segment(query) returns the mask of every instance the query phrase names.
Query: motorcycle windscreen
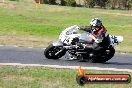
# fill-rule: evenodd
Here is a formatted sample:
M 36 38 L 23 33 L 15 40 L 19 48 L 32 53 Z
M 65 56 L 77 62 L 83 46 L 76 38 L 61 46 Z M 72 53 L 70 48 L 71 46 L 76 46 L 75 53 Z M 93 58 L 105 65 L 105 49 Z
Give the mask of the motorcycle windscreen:
M 92 43 L 93 39 L 89 36 L 91 34 L 88 32 L 84 33 L 83 32 L 79 38 L 79 43 Z

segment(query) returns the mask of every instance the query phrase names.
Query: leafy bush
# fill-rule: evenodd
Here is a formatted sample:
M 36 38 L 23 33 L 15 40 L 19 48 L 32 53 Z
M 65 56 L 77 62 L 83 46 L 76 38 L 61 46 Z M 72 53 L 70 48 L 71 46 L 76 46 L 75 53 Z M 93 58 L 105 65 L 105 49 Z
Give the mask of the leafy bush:
M 94 6 L 97 6 L 101 8 L 105 8 L 118 9 L 130 9 L 132 6 L 132 0 L 81 0 L 79 1 L 84 3 L 83 4 L 82 6 L 90 8 L 94 8 Z M 41 0 L 41 3 L 49 4 L 54 5 L 58 4 L 62 6 L 74 6 L 72 7 L 76 6 L 80 6 L 82 5 L 77 5 L 76 0 Z M 17 0 L 10 0 L 13 1 L 19 1 Z
M 66 6 L 66 4 L 65 0 L 60 0 L 60 5 L 65 6 Z
M 74 0 L 63 0 L 66 2 L 66 6 L 76 6 L 76 1 Z
M 96 0 L 96 4 L 100 6 L 101 8 L 104 7 L 105 8 L 108 1 L 109 0 Z
M 49 4 L 54 5 L 56 5 L 56 0 L 41 0 L 41 3 Z
M 93 8 L 95 6 L 96 0 L 84 0 L 85 7 Z
M 20 1 L 18 0 L 8 0 L 11 1 Z

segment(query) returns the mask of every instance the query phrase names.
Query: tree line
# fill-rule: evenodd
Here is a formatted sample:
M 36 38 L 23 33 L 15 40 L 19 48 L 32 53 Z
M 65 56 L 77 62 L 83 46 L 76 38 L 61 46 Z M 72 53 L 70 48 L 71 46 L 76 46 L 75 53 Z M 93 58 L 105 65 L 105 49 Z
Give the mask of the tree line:
M 43 4 L 57 5 L 66 6 L 79 7 L 94 8 L 98 8 L 113 9 L 127 9 L 128 10 L 132 8 L 132 0 L 41 0 L 41 4 L 45 3 Z

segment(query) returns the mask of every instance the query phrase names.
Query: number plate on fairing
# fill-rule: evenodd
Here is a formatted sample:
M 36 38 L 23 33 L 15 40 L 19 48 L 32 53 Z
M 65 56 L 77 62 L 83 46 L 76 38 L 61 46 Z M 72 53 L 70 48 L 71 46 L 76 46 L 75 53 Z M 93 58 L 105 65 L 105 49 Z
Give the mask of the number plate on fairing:
M 117 36 L 111 35 L 108 37 L 110 37 L 111 45 L 113 46 L 118 45 L 121 41 L 120 40 L 121 36 Z M 122 39 L 122 41 L 123 41 L 123 40 Z

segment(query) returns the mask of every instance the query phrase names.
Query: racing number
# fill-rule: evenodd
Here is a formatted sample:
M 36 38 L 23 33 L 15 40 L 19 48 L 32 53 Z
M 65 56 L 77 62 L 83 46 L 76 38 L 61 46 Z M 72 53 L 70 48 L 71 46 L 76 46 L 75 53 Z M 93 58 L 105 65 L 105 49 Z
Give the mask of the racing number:
M 113 44 L 116 43 L 118 44 L 118 41 L 116 36 L 114 36 L 110 37 L 114 40 L 113 43 Z
M 66 39 L 65 37 L 64 43 L 66 41 L 68 43 L 70 38 L 68 36 Z

